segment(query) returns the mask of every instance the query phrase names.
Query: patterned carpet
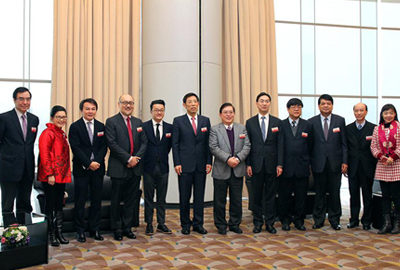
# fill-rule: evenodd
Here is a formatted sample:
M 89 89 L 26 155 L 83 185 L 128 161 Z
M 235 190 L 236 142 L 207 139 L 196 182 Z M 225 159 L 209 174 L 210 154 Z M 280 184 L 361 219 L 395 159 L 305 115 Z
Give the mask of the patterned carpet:
M 341 231 L 334 231 L 330 226 L 326 226 L 319 230 L 311 229 L 313 223 L 311 219 L 306 220 L 307 232 L 299 231 L 292 227 L 290 232 L 281 231 L 281 223 L 275 223 L 278 233 L 274 236 L 265 231 L 256 235 L 252 233 L 252 217 L 250 211 L 245 210 L 242 226 L 244 232 L 241 236 L 229 231 L 226 236 L 219 235 L 213 225 L 212 208 L 207 208 L 205 214 L 205 228 L 210 232 L 204 236 L 193 232 L 188 236 L 183 236 L 180 231 L 178 210 L 167 210 L 167 224 L 173 231 L 173 235 L 164 235 L 157 233 L 151 237 L 144 235 L 145 223 L 137 229 L 137 240 L 131 240 L 126 238 L 121 242 L 115 241 L 111 233 L 104 234 L 105 241 L 97 242 L 90 238 L 83 244 L 76 242 L 74 233 L 66 235 L 71 239 L 70 244 L 55 248 L 50 246 L 50 255 L 49 264 L 28 269 L 183 269 L 330 269 L 400 269 L 400 235 L 377 235 L 376 230 L 364 231 L 361 227 L 354 229 L 346 229 L 349 213 L 344 204 Z M 242 207 L 247 210 L 247 201 Z M 141 214 L 143 219 L 143 208 Z

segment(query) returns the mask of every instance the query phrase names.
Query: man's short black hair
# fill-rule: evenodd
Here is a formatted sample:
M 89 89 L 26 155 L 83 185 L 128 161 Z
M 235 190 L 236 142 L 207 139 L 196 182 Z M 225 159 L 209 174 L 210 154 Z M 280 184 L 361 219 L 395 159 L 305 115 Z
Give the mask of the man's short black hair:
M 256 102 L 258 102 L 260 97 L 263 96 L 268 96 L 270 101 L 272 101 L 271 97 L 268 93 L 264 92 L 262 92 L 258 94 L 256 98 Z
M 286 108 L 289 108 L 293 105 L 297 105 L 303 107 L 303 104 L 301 100 L 297 98 L 293 98 L 288 101 L 286 106 L 288 107 Z
M 199 101 L 199 97 L 197 96 L 198 95 L 192 92 L 188 93 L 183 97 L 183 103 L 186 103 L 187 98 L 192 97 L 192 96 L 196 97 L 197 101 Z
M 95 105 L 97 111 L 98 109 L 98 105 L 96 101 L 92 98 L 89 98 L 82 100 L 79 105 L 80 112 L 81 111 L 83 111 L 84 102 L 85 104 L 86 102 L 91 104 L 94 105 Z
M 13 93 L 13 99 L 16 100 L 17 98 L 17 94 L 20 93 L 28 92 L 30 94 L 30 98 L 32 98 L 32 94 L 31 93 L 27 88 L 23 87 L 19 87 L 15 89 Z
M 364 103 L 360 103 L 363 104 L 365 107 L 366 111 L 368 111 L 368 108 L 366 104 Z M 353 112 L 355 108 L 355 104 L 353 107 Z M 356 105 L 357 105 L 357 104 L 356 103 Z
M 331 102 L 333 106 L 334 101 L 333 103 L 333 99 L 331 95 L 327 94 L 322 94 L 318 99 L 318 105 L 320 105 L 322 99 L 326 100 L 331 101 Z
M 233 112 L 235 112 L 235 108 L 232 103 L 226 102 L 227 103 L 223 103 L 220 108 L 219 111 L 220 115 L 221 114 L 223 109 L 226 107 L 232 106 L 231 107 L 233 108 Z
M 164 100 L 158 99 L 160 100 L 153 100 L 150 105 L 150 109 L 152 110 L 153 109 L 153 105 L 157 104 L 162 105 L 165 107 L 166 104 Z

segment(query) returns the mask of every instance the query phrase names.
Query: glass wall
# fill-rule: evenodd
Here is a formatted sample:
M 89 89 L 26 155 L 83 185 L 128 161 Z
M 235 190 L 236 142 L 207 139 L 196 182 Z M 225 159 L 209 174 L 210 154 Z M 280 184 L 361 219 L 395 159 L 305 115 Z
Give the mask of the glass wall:
M 39 134 L 45 128 L 45 124 L 49 121 L 51 81 L 53 34 L 53 0 L 0 0 L 0 33 L 1 37 L 0 48 L 0 113 L 8 111 L 14 108 L 14 103 L 12 97 L 13 91 L 18 87 L 23 86 L 28 88 L 32 93 L 32 99 L 30 112 L 36 115 L 40 118 Z
M 377 123 L 380 106 L 386 103 L 400 104 L 400 34 L 400 0 L 275 0 L 275 7 L 278 73 L 279 118 L 287 118 L 286 101 L 292 97 L 302 98 L 304 104 L 303 117 L 307 119 L 319 113 L 317 100 L 320 95 L 326 93 L 334 96 L 334 113 L 345 117 L 347 123 L 354 121 L 352 110 L 354 104 L 360 102 L 367 103 L 369 112 L 367 118 L 371 122 Z

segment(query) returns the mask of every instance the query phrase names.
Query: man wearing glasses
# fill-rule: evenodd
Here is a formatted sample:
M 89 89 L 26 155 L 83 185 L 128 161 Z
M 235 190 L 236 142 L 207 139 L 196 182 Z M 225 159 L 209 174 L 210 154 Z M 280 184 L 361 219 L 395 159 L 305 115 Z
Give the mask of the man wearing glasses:
M 171 234 L 171 230 L 165 225 L 165 216 L 166 194 L 168 187 L 169 166 L 168 155 L 172 146 L 172 125 L 164 121 L 163 120 L 165 113 L 165 104 L 164 100 L 153 100 L 150 105 L 150 111 L 153 118 L 143 124 L 143 129 L 148 139 L 148 143 L 146 153 L 143 159 L 144 169 L 144 179 L 143 183 L 144 187 L 145 205 L 145 209 L 146 235 L 150 235 L 154 234 L 154 229 L 152 224 L 153 220 L 154 208 L 156 208 L 157 214 L 157 231 L 166 234 Z M 156 190 L 157 202 L 155 203 L 153 199 Z
M 140 194 L 139 189 L 140 179 L 143 172 L 143 167 L 140 161 L 146 151 L 147 145 L 147 139 L 142 127 L 142 120 L 132 116 L 134 108 L 134 102 L 133 97 L 127 94 L 120 95 L 118 105 L 121 112 L 106 120 L 106 138 L 110 151 L 107 174 L 111 177 L 112 182 L 111 199 L 111 228 L 114 233 L 114 240 L 121 241 L 124 235 L 131 239 L 137 238 L 131 230 L 134 220 L 135 206 L 138 202 Z M 123 198 L 124 204 L 122 214 L 120 204 Z
M 38 117 L 28 112 L 30 105 L 32 96 L 29 90 L 24 87 L 18 87 L 13 93 L 15 108 L 10 111 L 0 115 L 0 177 L 3 221 L 4 227 L 14 223 L 26 223 L 22 218 L 20 221 L 17 214 L 17 221 L 13 211 L 14 201 L 16 198 L 16 209 L 17 213 L 28 213 L 32 212 L 32 208 L 30 200 L 35 167 L 34 156 L 34 144 L 37 134 L 39 122 Z
M 305 204 L 307 196 L 309 176 L 310 174 L 310 155 L 312 147 L 312 125 L 308 121 L 301 118 L 303 104 L 301 100 L 297 98 L 292 98 L 287 103 L 288 118 L 282 121 L 282 125 L 284 140 L 284 169 L 282 177 L 279 182 L 278 192 L 279 203 L 278 201 L 279 217 L 284 231 L 289 231 L 292 221 L 297 229 L 302 231 L 306 230 L 304 225 L 305 211 Z M 291 204 L 292 192 L 294 192 L 294 205 Z

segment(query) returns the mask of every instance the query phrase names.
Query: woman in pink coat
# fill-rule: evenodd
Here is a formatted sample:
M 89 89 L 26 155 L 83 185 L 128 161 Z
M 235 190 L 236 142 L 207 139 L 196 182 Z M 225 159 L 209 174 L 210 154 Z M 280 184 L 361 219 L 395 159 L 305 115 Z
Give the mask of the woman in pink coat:
M 382 211 L 384 219 L 384 224 L 377 234 L 384 234 L 389 233 L 396 234 L 400 233 L 400 162 L 399 158 L 400 154 L 400 124 L 398 121 L 396 108 L 391 104 L 386 104 L 381 109 L 379 125 L 375 127 L 373 134 L 371 145 L 371 152 L 379 161 L 377 164 L 375 175 L 375 179 L 379 180 L 382 193 Z M 391 220 L 392 201 L 394 202 L 395 210 L 395 218 L 393 226 Z

